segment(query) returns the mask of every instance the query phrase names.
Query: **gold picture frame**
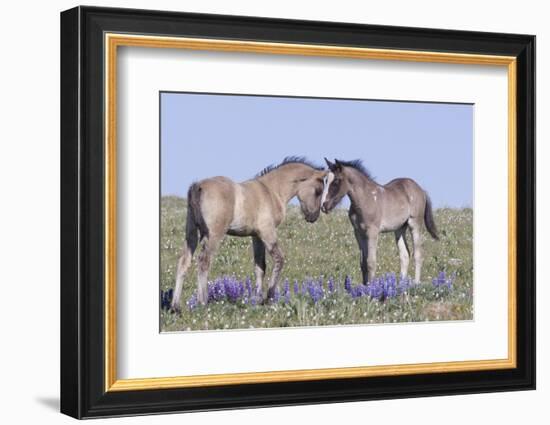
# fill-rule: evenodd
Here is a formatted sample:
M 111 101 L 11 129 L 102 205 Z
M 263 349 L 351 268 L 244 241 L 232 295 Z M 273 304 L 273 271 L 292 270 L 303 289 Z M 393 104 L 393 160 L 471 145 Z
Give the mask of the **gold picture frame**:
M 516 106 L 516 58 L 512 56 L 497 56 L 472 54 L 325 46 L 208 39 L 167 37 L 105 33 L 105 62 L 106 82 L 105 91 L 107 124 L 105 138 L 105 146 L 107 170 L 105 192 L 106 217 L 105 238 L 106 242 L 105 255 L 106 272 L 105 277 L 105 328 L 106 339 L 105 364 L 105 391 L 140 390 L 290 381 L 347 378 L 446 372 L 490 370 L 512 368 L 516 366 L 515 336 L 516 280 L 515 248 L 516 244 L 516 164 L 515 160 L 516 142 L 515 126 Z M 276 54 L 405 61 L 497 66 L 506 67 L 508 75 L 508 150 L 509 154 L 508 167 L 509 178 L 508 195 L 509 204 L 508 219 L 509 234 L 508 295 L 508 358 L 491 360 L 337 368 L 189 376 L 182 376 L 166 378 L 116 379 L 116 372 L 116 158 L 116 122 L 117 52 L 119 47 L 141 47 Z

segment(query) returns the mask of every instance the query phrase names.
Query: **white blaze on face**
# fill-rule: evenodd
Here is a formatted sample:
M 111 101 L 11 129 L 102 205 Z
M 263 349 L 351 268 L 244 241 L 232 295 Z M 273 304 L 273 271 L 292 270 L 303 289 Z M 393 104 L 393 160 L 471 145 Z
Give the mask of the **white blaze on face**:
M 330 185 L 334 179 L 334 174 L 331 172 L 330 171 L 325 179 L 325 184 L 321 200 L 321 205 L 323 205 L 326 199 Z

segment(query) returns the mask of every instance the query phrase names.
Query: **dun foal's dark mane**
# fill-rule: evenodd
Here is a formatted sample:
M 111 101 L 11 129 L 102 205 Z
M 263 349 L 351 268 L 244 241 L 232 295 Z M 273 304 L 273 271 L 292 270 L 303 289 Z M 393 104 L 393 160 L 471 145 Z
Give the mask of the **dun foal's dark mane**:
M 306 165 L 316 170 L 320 171 L 324 169 L 324 168 L 313 163 L 306 158 L 302 156 L 289 156 L 284 158 L 282 162 L 276 165 L 272 164 L 266 167 L 260 172 L 255 177 L 260 177 L 265 175 L 279 168 L 284 165 L 295 163 L 298 163 Z
M 338 162 L 344 166 L 352 167 L 361 173 L 370 180 L 374 180 L 374 179 L 370 172 L 365 167 L 360 159 L 357 159 L 348 161 L 341 160 L 337 160 Z

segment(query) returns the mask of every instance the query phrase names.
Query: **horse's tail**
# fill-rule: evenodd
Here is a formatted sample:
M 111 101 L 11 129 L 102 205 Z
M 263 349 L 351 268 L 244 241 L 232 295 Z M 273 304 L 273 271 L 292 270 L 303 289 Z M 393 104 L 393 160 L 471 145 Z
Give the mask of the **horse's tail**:
M 430 234 L 435 240 L 439 240 L 439 238 L 437 234 L 437 229 L 433 218 L 432 207 L 430 198 L 426 192 L 426 201 L 424 215 L 424 221 L 427 229 Z
M 188 209 L 186 225 L 186 238 L 188 242 L 195 240 L 197 240 L 197 231 L 200 232 L 201 239 L 204 237 L 208 236 L 208 228 L 204 220 L 201 209 L 201 195 L 202 189 L 198 183 L 194 183 L 189 187 L 187 200 L 188 204 Z

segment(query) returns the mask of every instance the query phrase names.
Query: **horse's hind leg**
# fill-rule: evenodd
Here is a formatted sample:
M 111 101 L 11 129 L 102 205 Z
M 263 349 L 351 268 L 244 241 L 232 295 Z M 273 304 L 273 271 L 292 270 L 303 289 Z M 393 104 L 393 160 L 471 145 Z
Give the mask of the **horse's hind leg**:
M 414 250 L 415 270 L 415 283 L 420 283 L 421 273 L 421 269 L 423 260 L 421 228 L 421 224 L 415 220 L 411 219 L 409 221 L 409 226 L 411 230 L 413 241 Z
M 193 254 L 195 250 L 197 245 L 196 239 L 193 241 L 186 241 L 185 245 L 184 245 L 182 254 L 179 259 L 177 264 L 176 279 L 175 288 L 171 304 L 171 309 L 177 312 L 181 309 L 180 305 L 180 301 L 182 290 L 184 278 L 191 264 Z
M 256 284 L 256 288 L 263 289 L 263 280 L 265 273 L 266 267 L 265 250 L 265 246 L 261 239 L 257 237 L 253 237 L 253 248 L 255 267 Z
M 218 248 L 223 236 L 218 236 L 210 233 L 208 236 L 203 238 L 201 242 L 201 251 L 198 258 L 198 281 L 197 293 L 198 303 L 205 305 L 208 301 L 208 274 L 212 260 Z
M 182 253 L 178 260 L 176 274 L 176 279 L 175 288 L 171 304 L 171 310 L 176 312 L 180 311 L 180 301 L 184 278 L 191 264 L 192 257 L 197 247 L 198 241 L 198 230 L 195 225 L 193 216 L 190 211 L 186 224 L 186 239 L 183 246 Z
M 400 260 L 400 266 L 401 278 L 405 279 L 408 273 L 408 269 L 410 258 L 410 252 L 406 240 L 406 234 L 407 224 L 402 226 L 402 227 L 395 231 L 395 238 L 397 247 L 399 252 Z

